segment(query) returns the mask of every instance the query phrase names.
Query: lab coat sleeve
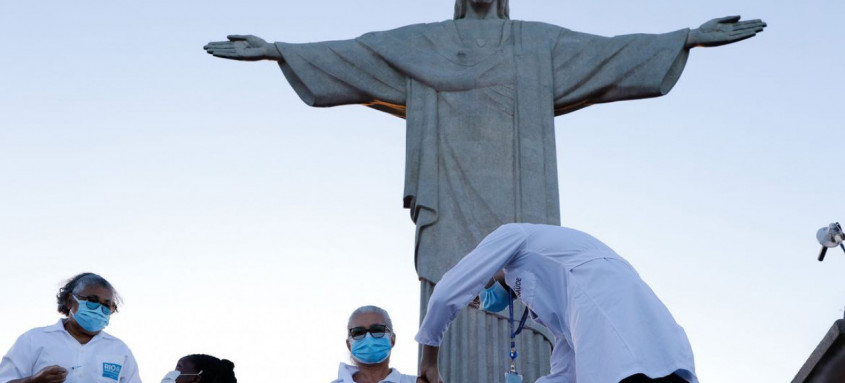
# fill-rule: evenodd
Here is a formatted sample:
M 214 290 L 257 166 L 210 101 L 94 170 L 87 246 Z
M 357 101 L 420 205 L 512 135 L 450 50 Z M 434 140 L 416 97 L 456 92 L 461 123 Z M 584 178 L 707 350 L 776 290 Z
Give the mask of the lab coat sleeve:
M 525 241 L 526 235 L 525 230 L 521 224 L 509 224 L 502 226 L 486 237 L 473 251 L 468 254 L 443 276 L 435 287 L 427 307 L 426 315 L 415 338 L 418 343 L 433 346 L 439 346 L 445 332 L 460 310 L 467 306 L 480 292 L 495 273 L 507 265 L 519 251 Z
M 0 383 L 6 383 L 11 380 L 19 379 L 28 377 L 32 375 L 31 369 L 34 364 L 33 353 L 31 352 L 30 341 L 28 334 L 20 336 L 0 362 Z

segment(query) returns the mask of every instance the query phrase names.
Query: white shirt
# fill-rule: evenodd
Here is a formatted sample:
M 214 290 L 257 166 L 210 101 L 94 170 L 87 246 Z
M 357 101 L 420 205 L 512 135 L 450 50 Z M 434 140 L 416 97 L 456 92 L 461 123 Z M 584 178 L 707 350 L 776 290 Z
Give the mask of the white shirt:
M 508 223 L 489 235 L 444 276 L 436 285 L 429 302 L 427 313 L 415 338 L 421 344 L 439 346 L 449 324 L 468 303 L 474 299 L 498 270 L 504 269 L 506 281 L 520 299 L 532 312 L 532 319 L 545 326 L 554 334 L 555 342 L 551 360 L 551 374 L 536 382 L 599 383 L 617 382 L 638 372 L 656 378 L 676 373 L 690 382 L 697 383 L 692 351 L 684 331 L 674 320 L 668 310 L 628 263 L 607 246 L 586 233 L 558 226 Z
M 330 383 L 355 383 L 352 377 L 358 371 L 358 367 L 346 364 L 341 362 L 338 371 L 338 378 Z M 390 374 L 378 383 L 416 383 L 417 377 L 415 376 L 401 374 L 396 368 L 391 368 Z
M 141 383 L 136 362 L 129 348 L 120 340 L 102 331 L 97 334 L 86 344 L 81 344 L 64 329 L 62 319 L 54 325 L 32 329 L 21 335 L 0 362 L 0 383 L 6 383 L 10 380 L 25 378 L 35 374 L 44 368 L 53 365 L 58 365 L 67 369 L 68 373 L 65 383 Z

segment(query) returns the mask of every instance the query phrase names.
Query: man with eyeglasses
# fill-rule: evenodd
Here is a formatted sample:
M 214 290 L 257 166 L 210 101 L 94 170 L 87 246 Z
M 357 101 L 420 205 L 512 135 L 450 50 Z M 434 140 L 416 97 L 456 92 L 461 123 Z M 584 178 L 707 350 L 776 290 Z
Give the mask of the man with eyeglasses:
M 338 378 L 331 383 L 414 383 L 418 380 L 416 376 L 401 374 L 397 369 L 389 367 L 389 359 L 391 350 L 395 343 L 395 336 L 391 319 L 388 313 L 382 308 L 375 306 L 363 306 L 353 311 L 348 320 L 346 345 L 352 356 L 353 366 L 343 363 L 339 363 Z

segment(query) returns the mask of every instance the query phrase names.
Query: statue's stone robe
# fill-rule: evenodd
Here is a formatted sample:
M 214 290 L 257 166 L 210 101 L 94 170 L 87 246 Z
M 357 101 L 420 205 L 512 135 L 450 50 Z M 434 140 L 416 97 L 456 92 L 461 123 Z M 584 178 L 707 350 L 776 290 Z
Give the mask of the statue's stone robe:
M 416 225 L 416 265 L 419 276 L 434 283 L 478 242 L 503 223 L 517 222 L 560 224 L 553 117 L 594 104 L 664 95 L 675 84 L 686 62 L 688 52 L 684 47 L 688 30 L 656 35 L 638 34 L 609 38 L 581 33 L 542 23 L 498 20 L 459 20 L 407 26 L 390 31 L 369 33 L 352 40 L 299 44 L 275 43 L 285 60 L 280 64 L 287 79 L 304 102 L 313 106 L 363 104 L 406 119 L 406 166 L 404 203 Z M 471 30 L 491 32 L 481 36 L 470 36 Z

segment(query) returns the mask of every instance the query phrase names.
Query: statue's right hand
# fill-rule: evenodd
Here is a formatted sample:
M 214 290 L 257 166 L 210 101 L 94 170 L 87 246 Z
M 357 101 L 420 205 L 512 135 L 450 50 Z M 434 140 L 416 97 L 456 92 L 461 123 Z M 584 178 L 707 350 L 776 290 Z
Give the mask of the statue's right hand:
M 230 59 L 246 61 L 271 60 L 282 60 L 274 45 L 268 43 L 264 40 L 256 36 L 250 35 L 227 35 L 228 41 L 211 42 L 203 47 L 206 52 L 215 56 Z
M 67 369 L 57 365 L 52 365 L 42 369 L 34 375 L 29 378 L 31 383 L 61 383 L 65 381 L 68 372 Z

